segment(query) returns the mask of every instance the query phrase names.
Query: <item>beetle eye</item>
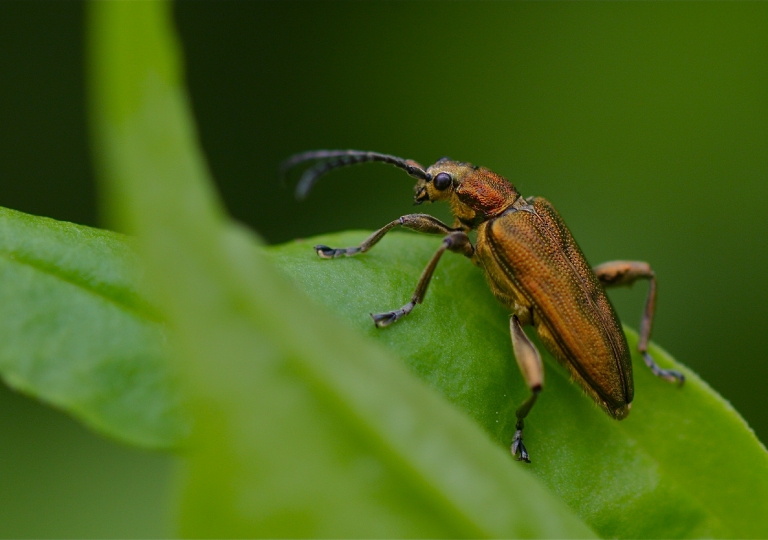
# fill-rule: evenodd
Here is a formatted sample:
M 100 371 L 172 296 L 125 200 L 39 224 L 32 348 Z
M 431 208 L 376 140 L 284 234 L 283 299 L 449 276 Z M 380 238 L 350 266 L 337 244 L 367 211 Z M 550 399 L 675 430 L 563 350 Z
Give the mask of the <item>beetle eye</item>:
M 446 189 L 451 185 L 452 181 L 451 177 L 448 173 L 442 172 L 435 176 L 434 181 L 434 185 L 436 189 L 442 191 Z

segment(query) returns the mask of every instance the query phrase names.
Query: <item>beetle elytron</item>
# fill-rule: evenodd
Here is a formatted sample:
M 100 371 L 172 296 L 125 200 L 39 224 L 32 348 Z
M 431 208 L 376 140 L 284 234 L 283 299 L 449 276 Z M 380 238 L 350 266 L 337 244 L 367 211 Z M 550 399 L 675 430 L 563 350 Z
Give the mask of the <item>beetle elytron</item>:
M 372 315 L 376 327 L 386 327 L 409 313 L 423 300 L 430 280 L 440 258 L 446 250 L 462 254 L 483 270 L 493 294 L 512 311 L 510 322 L 511 339 L 515 357 L 531 395 L 516 411 L 517 422 L 511 450 L 516 459 L 531 462 L 523 441 L 524 420 L 534 404 L 543 386 L 543 367 L 539 352 L 523 331 L 523 325 L 532 325 L 546 348 L 568 371 L 585 392 L 613 418 L 620 420 L 628 416 L 633 398 L 633 378 L 629 348 L 617 315 L 603 288 L 630 284 L 639 279 L 649 280 L 649 290 L 641 325 L 638 348 L 649 368 L 659 377 L 682 384 L 685 379 L 681 373 L 659 368 L 647 351 L 655 308 L 656 276 L 647 263 L 636 261 L 613 261 L 591 268 L 560 216 L 548 201 L 539 197 L 524 198 L 506 179 L 486 168 L 442 158 L 426 169 L 414 161 L 378 153 L 351 150 L 337 151 L 320 150 L 297 154 L 283 164 L 284 171 L 302 163 L 317 162 L 304 172 L 297 187 L 297 196 L 303 199 L 319 176 L 335 168 L 377 160 L 397 166 L 416 179 L 415 204 L 448 200 L 455 218 L 452 228 L 428 214 L 408 214 L 388 223 L 356 247 L 334 248 L 322 245 L 314 246 L 318 256 L 329 259 L 360 254 L 370 249 L 390 230 L 399 226 L 425 233 L 443 235 L 443 241 L 423 271 L 411 300 L 399 309 Z M 466 233 L 477 229 L 477 238 L 474 247 Z

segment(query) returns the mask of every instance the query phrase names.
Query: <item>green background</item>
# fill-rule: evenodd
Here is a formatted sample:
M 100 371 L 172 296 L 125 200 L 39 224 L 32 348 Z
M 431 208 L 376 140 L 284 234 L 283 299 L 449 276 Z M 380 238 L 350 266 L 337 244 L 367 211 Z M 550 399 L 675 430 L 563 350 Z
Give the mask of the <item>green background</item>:
M 375 228 L 411 210 L 412 181 L 400 171 L 379 165 L 349 168 L 323 180 L 305 203 L 297 203 L 277 178 L 277 164 L 293 152 L 317 148 L 355 148 L 392 153 L 428 164 L 444 155 L 485 165 L 509 178 L 524 194 L 546 196 L 560 211 L 592 263 L 616 258 L 649 260 L 661 280 L 654 339 L 695 370 L 738 409 L 763 440 L 768 440 L 768 421 L 760 389 L 768 378 L 763 327 L 768 295 L 764 280 L 768 249 L 768 3 L 409 3 L 190 2 L 176 5 L 176 16 L 187 59 L 187 77 L 205 152 L 229 210 L 272 242 L 349 228 Z M 0 3 L 0 206 L 80 223 L 100 226 L 86 129 L 82 3 Z M 0 536 L 155 536 L 164 534 L 172 459 L 128 449 L 90 434 L 69 419 L 2 388 L 0 398 Z M 611 292 L 624 321 L 638 325 L 645 289 Z M 446 208 L 422 208 L 445 218 Z

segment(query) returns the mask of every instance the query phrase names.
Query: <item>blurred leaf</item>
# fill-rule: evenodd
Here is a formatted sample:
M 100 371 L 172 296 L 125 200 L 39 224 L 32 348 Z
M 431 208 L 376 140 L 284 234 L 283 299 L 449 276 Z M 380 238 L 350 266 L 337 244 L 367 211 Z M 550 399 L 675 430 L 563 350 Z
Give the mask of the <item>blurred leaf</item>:
M 97 430 L 130 443 L 163 449 L 181 441 L 187 429 L 177 398 L 178 394 L 168 367 L 164 330 L 157 313 L 142 299 L 137 290 L 140 274 L 136 255 L 123 235 L 34 216 L 0 208 L 0 374 L 8 385 L 74 414 Z
M 177 369 L 184 379 L 194 423 L 183 497 L 181 523 L 184 536 L 589 536 L 593 533 L 521 466 L 489 441 L 477 426 L 408 373 L 398 360 L 344 327 L 303 297 L 266 262 L 255 238 L 227 221 L 217 201 L 198 147 L 181 79 L 168 4 L 151 2 L 100 2 L 91 4 L 90 29 L 94 129 L 113 213 L 125 227 L 137 233 L 148 264 L 148 280 L 170 325 Z
M 768 453 L 734 409 L 686 367 L 677 364 L 662 350 L 653 346 L 652 353 L 660 365 L 684 370 L 688 381 L 681 389 L 653 376 L 636 353 L 633 357 L 636 394 L 631 415 L 620 423 L 609 418 L 569 380 L 567 373 L 547 353 L 545 389 L 526 422 L 526 445 L 534 461 L 527 468 L 567 502 L 602 537 L 768 537 Z M 271 260 L 312 297 L 366 335 L 375 338 L 407 361 L 413 371 L 459 407 L 469 413 L 502 448 L 507 448 L 514 432 L 514 410 L 528 394 L 513 359 L 508 328 L 508 312 L 492 296 L 480 271 L 462 257 L 445 256 L 439 265 L 425 300 L 408 318 L 384 330 L 375 328 L 368 314 L 400 307 L 409 299 L 421 271 L 438 245 L 439 239 L 394 231 L 366 255 L 330 261 L 318 259 L 311 247 L 316 244 L 344 247 L 357 245 L 368 233 L 346 232 L 286 244 L 269 250 Z M 636 346 L 636 333 L 627 331 L 632 349 Z

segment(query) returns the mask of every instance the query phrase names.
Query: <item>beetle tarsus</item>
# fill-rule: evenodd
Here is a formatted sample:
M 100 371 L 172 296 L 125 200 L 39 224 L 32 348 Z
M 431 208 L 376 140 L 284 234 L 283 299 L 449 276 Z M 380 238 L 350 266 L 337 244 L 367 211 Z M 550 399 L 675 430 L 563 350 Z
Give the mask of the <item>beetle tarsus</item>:
M 327 246 L 323 245 L 316 245 L 314 248 L 318 256 L 325 259 L 329 259 L 338 258 L 344 256 L 351 256 L 356 254 L 361 250 L 358 248 L 331 248 Z
M 379 328 L 383 328 L 388 326 L 395 322 L 399 319 L 410 313 L 415 305 L 415 302 L 411 301 L 400 309 L 378 314 L 370 314 L 375 324 Z
M 522 427 L 518 421 L 516 433 L 514 434 L 513 441 L 511 447 L 511 452 L 517 461 L 523 461 L 527 463 L 530 463 L 529 455 L 523 443 Z
M 660 368 L 655 362 L 651 356 L 647 351 L 643 351 L 642 354 L 646 364 L 656 376 L 671 382 L 676 383 L 681 387 L 685 381 L 685 376 L 680 372 L 673 370 L 668 370 Z
M 386 327 L 390 325 L 398 319 L 396 312 L 385 312 L 387 313 L 370 314 L 373 320 L 376 327 L 381 328 Z
M 535 401 L 541 389 L 539 386 L 534 392 L 516 412 L 517 417 L 518 419 L 515 426 L 516 428 L 511 447 L 511 452 L 516 460 L 530 463 L 529 455 L 523 443 L 523 439 L 524 419 Z

